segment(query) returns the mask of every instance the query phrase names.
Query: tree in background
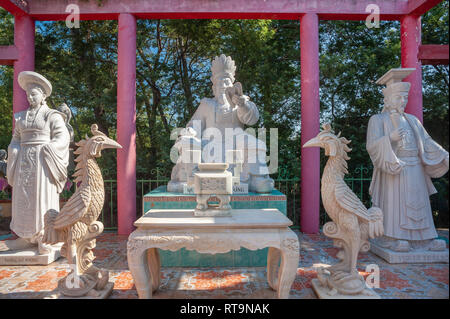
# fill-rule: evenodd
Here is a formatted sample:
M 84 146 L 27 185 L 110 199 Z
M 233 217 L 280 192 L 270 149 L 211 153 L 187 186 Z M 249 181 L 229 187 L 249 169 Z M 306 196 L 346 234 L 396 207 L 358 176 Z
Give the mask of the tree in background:
M 169 156 L 174 141 L 169 139 L 173 128 L 184 127 L 198 106 L 202 97 L 211 97 L 210 67 L 212 59 L 222 53 L 232 56 L 237 64 L 236 80 L 243 84 L 245 92 L 258 107 L 261 115 L 257 127 L 278 128 L 279 138 L 279 171 L 271 177 L 300 177 L 300 71 L 299 20 L 138 20 L 137 33 L 136 107 L 137 111 L 137 179 L 154 178 L 158 175 L 168 177 L 173 165 Z M 400 27 L 398 22 L 382 22 L 379 28 L 368 29 L 364 22 L 346 21 L 320 21 L 320 78 L 321 122 L 331 121 L 335 130 L 340 131 L 352 141 L 352 159 L 349 163 L 351 173 L 360 165 L 370 166 L 370 160 L 365 149 L 365 134 L 369 117 L 378 112 L 382 104 L 381 89 L 374 82 L 389 69 L 400 65 Z M 101 131 L 114 138 L 116 131 L 117 21 L 81 21 L 79 29 L 70 29 L 62 22 L 36 22 L 36 71 L 45 75 L 54 84 L 54 93 L 49 99 L 49 105 L 55 107 L 64 102 L 71 108 L 74 115 L 73 125 L 77 141 L 89 132 L 90 124 L 97 123 Z M 448 150 L 448 66 L 423 66 L 424 100 L 424 125 L 435 140 Z M 12 66 L 0 66 L 0 148 L 6 148 L 11 138 L 12 108 Z M 422 19 L 423 44 L 448 44 L 448 0 L 428 12 Z M 13 44 L 13 17 L 0 8 L 0 45 Z M 448 215 L 448 198 L 448 175 L 435 183 L 439 191 L 436 209 Z M 102 167 L 115 168 L 115 153 L 111 152 L 100 158 Z M 104 172 L 105 179 L 116 179 L 116 171 L 112 169 Z

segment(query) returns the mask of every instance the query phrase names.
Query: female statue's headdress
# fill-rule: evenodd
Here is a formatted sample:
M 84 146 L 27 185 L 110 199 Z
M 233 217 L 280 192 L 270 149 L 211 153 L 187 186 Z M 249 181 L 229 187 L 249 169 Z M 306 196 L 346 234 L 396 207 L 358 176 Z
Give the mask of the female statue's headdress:
M 31 71 L 23 71 L 19 73 L 18 78 L 18 82 L 21 88 L 25 90 L 26 91 L 32 87 L 37 86 L 39 87 L 46 96 L 47 97 L 51 95 L 52 90 L 52 86 L 50 82 L 43 76 L 35 72 Z

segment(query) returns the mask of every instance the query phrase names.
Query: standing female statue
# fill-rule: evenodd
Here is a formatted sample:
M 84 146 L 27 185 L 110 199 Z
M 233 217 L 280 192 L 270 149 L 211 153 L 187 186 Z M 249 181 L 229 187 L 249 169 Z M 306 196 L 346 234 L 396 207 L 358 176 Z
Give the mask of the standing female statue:
M 59 196 L 66 182 L 69 151 L 70 136 L 64 120 L 64 114 L 48 107 L 45 100 L 52 93 L 52 87 L 49 81 L 39 74 L 31 71 L 24 71 L 19 74 L 18 79 L 19 84 L 26 92 L 30 106 L 27 110 L 14 114 L 15 124 L 12 140 L 8 148 L 8 158 L 7 171 L 8 183 L 13 187 L 12 200 L 12 220 L 9 228 L 20 238 L 0 243 L 0 250 L 19 250 L 38 244 L 39 254 L 45 254 L 51 252 L 51 247 L 42 243 L 44 223 L 44 214 L 51 209 L 59 211 Z

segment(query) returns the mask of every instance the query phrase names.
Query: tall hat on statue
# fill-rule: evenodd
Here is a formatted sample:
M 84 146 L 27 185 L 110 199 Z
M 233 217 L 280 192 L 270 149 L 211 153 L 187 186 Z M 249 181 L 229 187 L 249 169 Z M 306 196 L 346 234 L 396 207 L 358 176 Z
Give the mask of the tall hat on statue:
M 31 71 L 23 71 L 19 73 L 18 78 L 18 82 L 21 88 L 25 90 L 26 91 L 33 87 L 39 87 L 46 96 L 47 97 L 51 95 L 52 90 L 52 86 L 51 84 L 46 78 L 39 74 L 35 72 Z
M 408 82 L 403 82 L 403 79 L 412 73 L 416 68 L 392 68 L 376 81 L 376 84 L 381 85 L 386 85 L 386 87 L 382 89 L 383 94 L 385 98 L 385 102 L 388 97 L 392 96 L 392 94 L 397 93 L 404 92 L 408 93 L 410 89 L 411 84 Z M 385 111 L 385 109 L 382 110 Z
M 235 78 L 234 77 L 236 69 L 235 63 L 230 56 L 226 56 L 223 54 L 219 55 L 221 56 L 216 56 L 212 63 L 211 69 L 212 73 L 211 82 L 215 83 L 217 79 L 218 79 L 225 76 L 228 77 L 234 82 Z

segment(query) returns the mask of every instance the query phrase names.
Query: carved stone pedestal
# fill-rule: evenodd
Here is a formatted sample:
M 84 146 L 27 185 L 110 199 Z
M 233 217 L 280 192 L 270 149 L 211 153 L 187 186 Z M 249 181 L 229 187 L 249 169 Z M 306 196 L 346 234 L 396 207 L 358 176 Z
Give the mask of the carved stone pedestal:
M 55 250 L 48 254 L 39 255 L 37 245 L 36 248 L 31 248 L 23 250 L 13 251 L 8 251 L 0 252 L 0 265 L 46 265 L 50 264 L 55 261 L 61 256 L 59 249 Z
M 392 250 L 388 248 L 384 248 L 375 241 L 371 241 L 371 252 L 377 255 L 385 260 L 389 263 L 393 264 L 400 263 L 449 263 L 449 250 L 448 248 L 442 251 L 419 250 L 417 249 L 412 251 L 406 252 L 399 252 Z
M 336 291 L 332 290 L 327 287 L 322 285 L 318 279 L 312 279 L 312 285 L 313 289 L 318 297 L 318 298 L 323 299 L 380 299 L 382 298 L 371 289 L 366 289 L 361 293 L 353 295 L 341 294 Z
M 276 209 L 232 210 L 230 217 L 194 217 L 194 210 L 151 210 L 133 224 L 138 228 L 129 236 L 127 247 L 128 264 L 140 299 L 152 299 L 152 293 L 158 289 L 160 282 L 160 264 L 159 249 L 175 251 L 182 248 L 208 254 L 224 253 L 242 248 L 253 250 L 269 247 L 267 262 L 267 279 L 270 287 L 277 292 L 277 297 L 283 299 L 288 298 L 291 286 L 295 278 L 299 260 L 299 243 L 297 235 L 288 227 L 293 224 L 289 219 Z
M 96 290 L 91 290 L 86 296 L 78 297 L 72 297 L 66 296 L 59 292 L 56 293 L 52 295 L 45 299 L 107 299 L 110 295 L 113 289 L 114 285 L 114 283 L 110 282 L 100 291 Z

